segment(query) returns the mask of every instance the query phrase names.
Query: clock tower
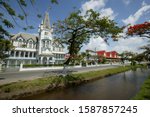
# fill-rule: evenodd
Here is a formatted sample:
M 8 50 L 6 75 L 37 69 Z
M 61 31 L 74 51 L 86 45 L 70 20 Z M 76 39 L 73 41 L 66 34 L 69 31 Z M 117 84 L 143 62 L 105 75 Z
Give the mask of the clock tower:
M 44 58 L 49 59 L 51 56 L 51 60 L 53 55 L 52 52 L 53 48 L 52 43 L 53 39 L 52 41 L 52 27 L 51 29 L 50 24 L 49 15 L 47 11 L 45 14 L 45 16 L 41 23 L 39 27 L 38 33 L 39 33 L 38 52 L 39 58 L 41 62 L 39 63 L 43 64 L 47 63 L 46 64 L 50 63 L 48 61 L 44 62 L 43 59 Z

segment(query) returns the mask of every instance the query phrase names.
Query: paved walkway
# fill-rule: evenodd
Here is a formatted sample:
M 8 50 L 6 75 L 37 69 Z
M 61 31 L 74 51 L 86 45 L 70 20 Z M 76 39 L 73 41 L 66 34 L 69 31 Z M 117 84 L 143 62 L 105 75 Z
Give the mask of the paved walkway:
M 62 74 L 62 69 L 58 70 L 49 70 L 33 71 L 24 71 L 20 72 L 16 71 L 10 72 L 10 71 L 8 72 L 0 73 L 0 85 L 9 83 L 14 82 L 22 81 L 27 80 L 31 80 L 39 78 L 41 78 L 52 75 L 58 75 Z M 103 66 L 87 67 L 75 68 L 71 68 L 67 69 L 67 72 L 71 72 L 76 73 L 86 72 L 96 70 L 100 70 L 104 69 L 113 68 L 120 66 L 121 65 L 103 65 Z

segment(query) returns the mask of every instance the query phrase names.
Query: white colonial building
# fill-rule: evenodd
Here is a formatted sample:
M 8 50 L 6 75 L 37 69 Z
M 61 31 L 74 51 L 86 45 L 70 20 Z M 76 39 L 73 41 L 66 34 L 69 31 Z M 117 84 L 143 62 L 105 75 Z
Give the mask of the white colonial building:
M 60 64 L 64 62 L 64 60 L 65 54 L 63 45 L 57 40 L 53 39 L 52 33 L 52 29 L 50 26 L 49 14 L 46 12 L 44 19 L 40 25 L 38 30 L 38 34 L 37 36 L 35 35 L 24 33 L 20 33 L 16 34 L 11 37 L 11 42 L 13 43 L 14 49 L 8 53 L 11 55 L 6 60 L 6 62 L 7 66 L 14 65 L 27 64 Z

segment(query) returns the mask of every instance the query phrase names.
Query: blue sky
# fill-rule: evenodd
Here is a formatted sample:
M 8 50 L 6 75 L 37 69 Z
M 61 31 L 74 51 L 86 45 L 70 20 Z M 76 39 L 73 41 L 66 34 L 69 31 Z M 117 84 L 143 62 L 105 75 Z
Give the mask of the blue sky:
M 27 30 L 26 32 L 29 33 L 37 33 L 39 24 L 40 24 L 42 19 L 38 19 L 36 16 L 37 12 L 38 13 L 42 14 L 43 18 L 45 12 L 49 7 L 50 5 L 51 9 L 50 11 L 49 9 L 50 21 L 51 25 L 58 20 L 62 20 L 68 16 L 73 10 L 74 12 L 74 7 L 76 7 L 76 9 L 81 9 L 83 15 L 85 11 L 89 9 L 93 9 L 94 10 L 101 13 L 102 16 L 109 16 L 111 20 L 115 20 L 118 24 L 120 26 L 126 25 L 130 23 L 132 25 L 140 23 L 147 21 L 150 21 L 150 1 L 148 0 L 58 0 L 59 4 L 58 5 L 52 4 L 51 5 L 50 0 L 37 0 L 33 8 L 30 4 L 29 1 L 30 0 L 26 0 L 29 4 L 27 8 L 26 7 L 26 11 L 28 14 L 28 25 L 32 25 L 36 28 L 33 30 Z M 110 46 L 103 42 L 103 40 L 100 36 L 98 39 L 93 39 L 91 38 L 90 42 L 82 48 L 82 52 L 86 49 L 90 49 L 105 50 L 109 51 L 114 50 L 121 52 L 125 50 L 133 51 L 136 52 L 140 50 L 136 49 L 140 46 L 144 45 L 147 41 L 137 37 L 133 37 L 125 40 L 121 38 L 118 42 L 114 42 L 111 40 L 109 41 L 110 45 Z M 24 30 L 18 26 L 14 26 L 16 27 L 13 29 L 7 29 L 12 33 L 25 32 Z M 13 1 L 15 0 L 10 0 L 10 3 L 15 10 L 19 13 L 21 13 L 20 10 L 19 6 Z M 22 26 L 26 25 L 25 21 L 23 21 L 17 20 L 18 24 Z M 5 15 L 6 18 L 10 18 L 6 13 Z

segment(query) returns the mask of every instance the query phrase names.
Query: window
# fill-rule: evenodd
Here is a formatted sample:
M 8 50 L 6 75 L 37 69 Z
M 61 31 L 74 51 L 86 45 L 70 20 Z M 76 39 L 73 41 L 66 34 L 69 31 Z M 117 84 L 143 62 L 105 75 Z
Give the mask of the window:
M 49 60 L 52 60 L 52 57 L 50 57 Z
M 24 52 L 22 50 L 21 55 L 21 57 L 24 57 Z
M 32 52 L 30 52 L 30 57 L 32 57 Z
M 23 41 L 24 40 L 20 39 L 18 41 L 18 47 L 22 47 Z
M 29 48 L 33 48 L 33 42 L 31 41 L 29 41 Z
M 49 48 L 49 41 L 46 41 L 46 48 Z
M 45 47 L 45 41 L 43 39 L 42 43 L 42 47 Z
M 25 57 L 28 57 L 28 52 L 25 52 Z
M 36 57 L 36 53 L 34 51 L 34 57 Z
M 16 57 L 19 57 L 19 51 L 16 51 Z
M 48 32 L 45 32 L 45 35 L 48 35 Z
M 9 55 L 14 56 L 14 51 L 11 51 L 11 54 Z

